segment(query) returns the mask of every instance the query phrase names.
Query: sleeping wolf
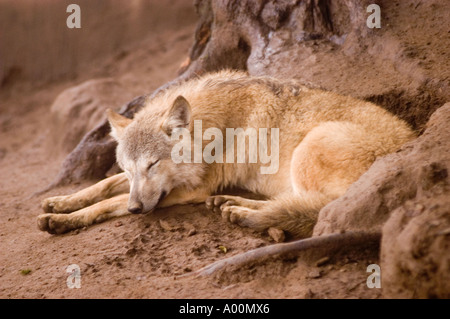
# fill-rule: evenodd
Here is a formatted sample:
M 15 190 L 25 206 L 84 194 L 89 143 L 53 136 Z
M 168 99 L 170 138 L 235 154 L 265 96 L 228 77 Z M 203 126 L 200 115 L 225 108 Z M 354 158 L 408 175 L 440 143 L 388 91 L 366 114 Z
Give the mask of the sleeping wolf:
M 52 197 L 44 200 L 42 206 L 46 213 L 37 217 L 40 230 L 58 234 L 131 213 L 149 213 L 156 208 L 189 203 L 205 203 L 208 208 L 220 211 L 223 217 L 233 223 L 263 231 L 271 227 L 278 228 L 297 238 L 310 237 L 320 209 L 346 192 L 347 188 L 365 172 L 377 157 L 396 151 L 400 146 L 415 137 L 413 131 L 401 120 L 372 103 L 326 91 L 304 87 L 293 81 L 283 81 L 269 77 L 253 77 L 240 72 L 223 71 L 190 80 L 167 89 L 147 101 L 143 109 L 131 120 L 111 111 L 107 112 L 112 135 L 118 142 L 116 153 L 118 163 L 124 172 L 101 181 L 72 195 Z M 245 161 L 238 160 L 237 144 L 230 148 L 224 138 L 216 137 L 223 146 L 223 159 L 227 156 L 235 161 L 199 161 L 187 162 L 174 160 L 174 147 L 182 142 L 188 148 L 198 147 L 194 140 L 194 122 L 202 124 L 201 133 L 212 127 L 225 136 L 228 128 L 279 128 L 279 138 L 267 141 L 272 151 L 277 149 L 277 169 L 270 174 L 263 174 L 260 169 L 266 164 L 248 160 L 252 152 L 247 152 Z M 237 196 L 213 195 L 229 187 L 241 188 L 264 196 L 267 200 L 253 200 Z M 174 139 L 181 131 L 191 133 L 190 138 L 181 140 Z M 200 147 L 205 148 L 210 141 L 202 139 Z

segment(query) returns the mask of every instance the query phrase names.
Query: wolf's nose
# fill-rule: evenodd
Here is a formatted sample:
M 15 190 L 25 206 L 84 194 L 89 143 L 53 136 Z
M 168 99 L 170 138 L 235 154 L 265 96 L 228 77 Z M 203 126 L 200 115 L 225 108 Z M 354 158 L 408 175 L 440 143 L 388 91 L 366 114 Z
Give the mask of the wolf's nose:
M 140 205 L 136 205 L 128 208 L 128 211 L 133 214 L 141 214 L 143 209 L 142 204 L 138 204 Z

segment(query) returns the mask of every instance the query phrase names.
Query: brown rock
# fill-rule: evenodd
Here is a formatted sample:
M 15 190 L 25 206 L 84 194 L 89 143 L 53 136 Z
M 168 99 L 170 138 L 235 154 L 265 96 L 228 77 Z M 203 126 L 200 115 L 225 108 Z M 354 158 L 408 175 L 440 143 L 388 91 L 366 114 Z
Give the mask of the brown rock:
M 193 235 L 197 234 L 197 230 L 195 228 L 192 224 L 187 222 L 183 222 L 183 228 L 187 231 L 187 235 L 189 236 L 193 236 Z
M 176 229 L 167 222 L 167 221 L 160 219 L 159 222 L 160 226 L 165 230 L 168 231 L 172 231 Z
M 415 162 L 417 169 L 410 178 L 417 181 L 416 195 L 414 199 L 405 203 L 391 213 L 391 216 L 384 226 L 381 249 L 381 265 L 383 294 L 389 298 L 450 298 L 450 181 L 448 171 L 450 167 L 450 131 L 448 126 L 450 122 L 450 103 L 447 103 L 433 114 L 427 126 L 427 130 L 414 144 L 414 150 L 409 157 L 411 163 Z
M 390 218 L 383 228 L 383 235 L 381 255 L 381 273 L 383 293 L 386 298 L 450 298 L 450 237 L 447 230 L 450 225 L 450 197 L 447 190 L 446 194 L 431 198 L 419 198 L 395 210 Z M 428 206 L 423 212 L 415 210 L 412 204 L 418 201 Z M 439 221 L 439 225 L 435 226 L 429 221 Z
M 106 78 L 87 81 L 77 86 L 67 89 L 57 96 L 51 108 L 50 133 L 51 133 L 50 146 L 54 155 L 56 151 L 65 154 L 70 152 L 80 141 L 85 134 L 95 127 L 106 118 L 105 111 L 108 108 L 117 109 L 124 103 L 131 98 L 129 91 L 125 88 L 116 80 Z
M 193 228 L 188 231 L 188 236 L 192 236 L 196 234 L 197 234 L 197 233 L 196 229 Z
M 318 267 L 322 266 L 326 264 L 330 261 L 330 258 L 327 256 L 324 257 L 316 261 L 316 266 Z
M 307 273 L 306 278 L 311 279 L 316 279 L 322 277 L 322 273 L 319 269 L 315 268 L 308 272 L 308 275 Z
M 268 229 L 268 233 L 272 239 L 276 242 L 284 242 L 285 240 L 285 236 L 284 231 L 273 227 L 272 227 Z

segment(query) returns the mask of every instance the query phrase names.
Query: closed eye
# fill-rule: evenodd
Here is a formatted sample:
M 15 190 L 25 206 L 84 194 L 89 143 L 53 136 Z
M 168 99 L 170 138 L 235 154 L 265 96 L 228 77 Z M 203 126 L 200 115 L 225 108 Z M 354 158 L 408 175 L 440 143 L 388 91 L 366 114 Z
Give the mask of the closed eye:
M 156 160 L 156 161 L 148 165 L 147 170 L 149 170 L 161 160 Z

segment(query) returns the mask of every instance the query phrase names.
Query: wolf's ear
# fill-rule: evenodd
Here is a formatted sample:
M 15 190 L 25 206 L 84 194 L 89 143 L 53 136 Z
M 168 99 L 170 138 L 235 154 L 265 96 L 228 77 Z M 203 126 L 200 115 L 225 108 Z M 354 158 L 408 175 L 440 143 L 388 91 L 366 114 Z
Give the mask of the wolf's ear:
M 106 113 L 111 127 L 111 136 L 117 141 L 120 139 L 126 126 L 130 124 L 132 120 L 121 115 L 117 113 L 110 109 L 107 109 Z
M 176 128 L 186 128 L 189 126 L 191 119 L 191 107 L 188 101 L 184 97 L 180 95 L 175 100 L 168 112 L 167 117 L 162 126 L 163 131 L 169 136 L 172 134 L 172 130 Z

